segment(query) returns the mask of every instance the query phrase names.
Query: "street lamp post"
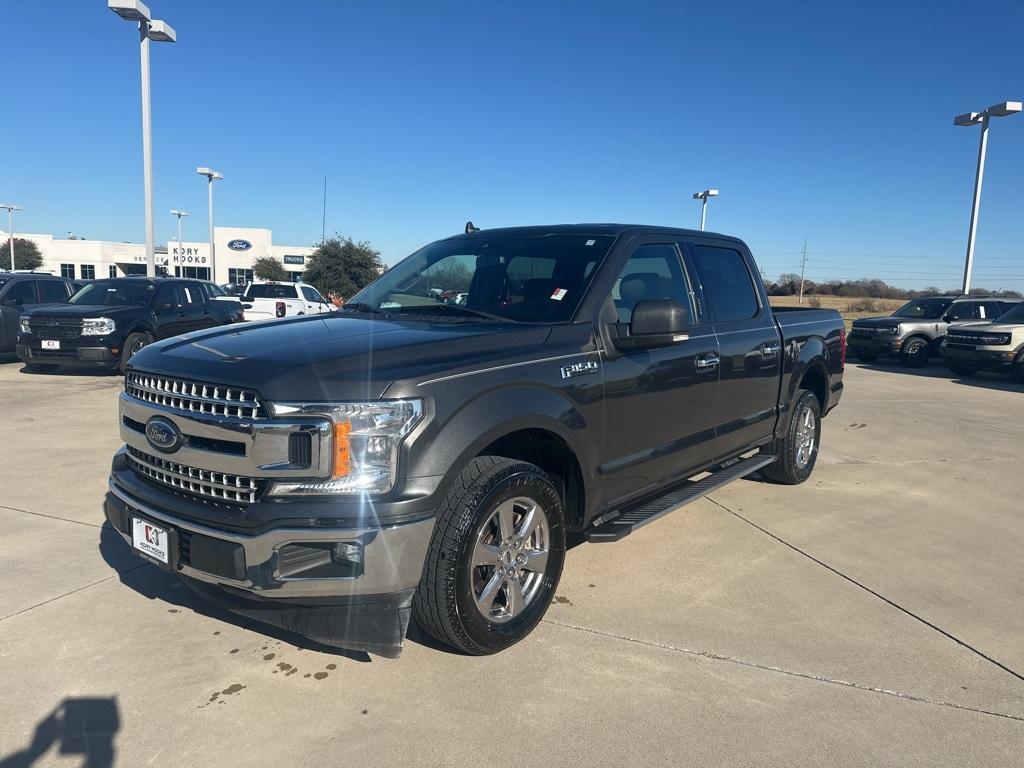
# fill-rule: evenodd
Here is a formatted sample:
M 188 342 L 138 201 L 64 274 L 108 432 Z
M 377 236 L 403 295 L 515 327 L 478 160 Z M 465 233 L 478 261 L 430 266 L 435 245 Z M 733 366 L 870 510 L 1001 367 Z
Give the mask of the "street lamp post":
M 702 200 L 700 227 L 701 232 L 705 230 L 707 202 L 709 197 L 719 196 L 719 190 L 715 189 L 709 189 L 693 194 L 693 199 Z
M 177 239 L 179 252 L 178 255 L 181 256 L 182 233 L 182 218 L 190 215 L 189 213 L 175 209 L 171 209 L 169 213 L 177 218 Z
M 152 146 L 150 80 L 150 57 L 149 44 L 151 40 L 159 42 L 176 42 L 176 33 L 166 22 L 159 20 L 152 20 L 148 7 L 139 0 L 108 0 L 108 8 L 127 21 L 137 22 L 140 36 L 140 49 L 144 187 L 147 276 L 154 277 L 156 272 L 155 263 L 154 226 L 152 188 Z
M 15 268 L 14 238 L 13 215 L 14 211 L 23 209 L 16 205 L 8 203 L 1 203 L 0 209 L 6 209 L 8 213 L 9 247 L 10 257 L 10 268 L 13 272 Z
M 210 271 L 211 279 L 216 283 L 215 261 L 214 207 L 213 200 L 213 181 L 224 179 L 222 174 L 208 167 L 200 167 L 196 169 L 198 174 L 206 177 L 208 181 L 208 215 L 210 258 Z
M 994 105 L 979 113 L 973 112 L 960 115 L 954 118 L 954 126 L 968 126 L 981 125 L 981 131 L 974 191 L 968 237 L 962 293 L 969 294 L 972 274 L 976 236 L 987 148 L 989 121 L 991 117 L 1005 117 L 1022 111 L 1022 101 L 1004 102 Z

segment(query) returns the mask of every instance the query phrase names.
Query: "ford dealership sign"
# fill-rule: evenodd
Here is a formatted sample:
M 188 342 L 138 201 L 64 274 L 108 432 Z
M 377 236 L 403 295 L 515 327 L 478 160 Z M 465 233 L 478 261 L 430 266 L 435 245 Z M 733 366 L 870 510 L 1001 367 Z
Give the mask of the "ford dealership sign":
M 248 240 L 240 239 L 234 239 L 227 242 L 228 248 L 237 251 L 245 251 L 252 248 L 252 244 Z

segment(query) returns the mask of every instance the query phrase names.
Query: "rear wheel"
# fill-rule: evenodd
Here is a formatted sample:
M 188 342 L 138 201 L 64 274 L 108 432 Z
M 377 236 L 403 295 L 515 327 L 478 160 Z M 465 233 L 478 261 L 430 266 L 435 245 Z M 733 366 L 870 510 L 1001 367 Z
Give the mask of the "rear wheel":
M 122 350 L 120 366 L 119 367 L 122 373 L 126 372 L 127 364 L 131 357 L 139 351 L 145 346 L 152 343 L 152 339 L 147 333 L 131 333 L 126 339 Z
M 418 625 L 439 640 L 463 652 L 475 655 L 491 654 L 511 646 L 529 634 L 547 611 L 561 574 L 565 550 L 564 512 L 559 492 L 540 468 L 525 462 L 484 455 L 473 460 L 453 483 L 438 511 L 437 522 L 412 608 Z
M 919 337 L 912 337 L 905 342 L 902 347 L 900 353 L 900 361 L 904 366 L 914 368 L 921 368 L 927 363 L 929 355 L 928 344 L 926 339 Z
M 784 436 L 776 442 L 775 448 L 777 455 L 776 461 L 764 468 L 762 472 L 767 478 L 782 484 L 799 484 L 808 479 L 815 465 L 820 443 L 821 423 L 821 409 L 817 397 L 809 390 L 802 390 L 793 408 L 793 413 Z

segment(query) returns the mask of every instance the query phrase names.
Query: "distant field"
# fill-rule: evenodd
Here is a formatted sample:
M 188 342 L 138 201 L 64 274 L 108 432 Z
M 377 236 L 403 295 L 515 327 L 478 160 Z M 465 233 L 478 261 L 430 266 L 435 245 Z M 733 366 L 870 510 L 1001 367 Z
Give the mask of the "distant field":
M 906 300 L 848 298 L 831 296 L 805 296 L 801 306 L 811 308 L 811 300 L 820 301 L 820 308 L 835 309 L 839 311 L 849 327 L 855 319 L 865 317 L 889 314 L 903 304 Z M 787 307 L 800 306 L 797 296 L 771 296 L 770 303 L 774 306 Z M 862 308 L 865 302 L 873 302 L 876 309 L 872 310 Z

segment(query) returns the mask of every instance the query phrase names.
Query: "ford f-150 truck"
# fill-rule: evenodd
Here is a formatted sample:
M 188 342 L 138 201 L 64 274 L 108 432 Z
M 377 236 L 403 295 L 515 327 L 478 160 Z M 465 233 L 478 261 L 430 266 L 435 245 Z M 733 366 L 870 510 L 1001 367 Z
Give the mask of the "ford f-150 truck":
M 441 641 L 471 655 L 496 652 L 524 638 L 541 620 L 558 584 L 568 541 L 613 542 L 693 499 L 757 471 L 773 481 L 797 485 L 811 474 L 819 451 L 822 417 L 840 402 L 845 355 L 844 325 L 835 310 L 772 310 L 747 245 L 732 237 L 672 228 L 600 224 L 498 229 L 461 234 L 423 247 L 356 295 L 341 312 L 200 332 L 149 345 L 131 358 L 120 400 L 120 430 L 125 446 L 114 456 L 105 506 L 106 518 L 138 555 L 182 577 L 189 586 L 223 607 L 331 645 L 389 656 L 398 655 L 410 618 Z M 467 294 L 461 304 L 443 302 L 435 288 Z
M 310 284 L 267 281 L 253 283 L 248 286 L 241 298 L 245 311 L 245 319 L 250 321 L 263 320 L 310 314 L 319 314 L 332 311 L 334 307 Z

